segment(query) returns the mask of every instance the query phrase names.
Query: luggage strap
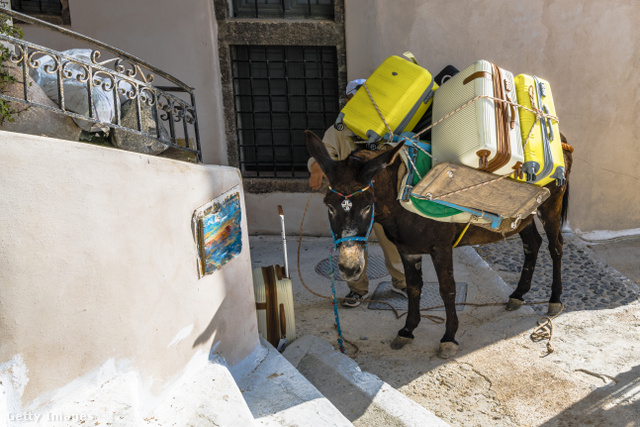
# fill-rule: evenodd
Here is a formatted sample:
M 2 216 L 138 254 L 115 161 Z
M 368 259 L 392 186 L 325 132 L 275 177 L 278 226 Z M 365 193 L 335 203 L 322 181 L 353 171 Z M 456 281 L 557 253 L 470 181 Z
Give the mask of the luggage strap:
M 266 307 L 267 333 L 267 341 L 276 347 L 280 338 L 280 334 L 278 320 L 278 307 L 276 281 L 273 267 L 262 267 L 262 272 L 265 285 Z
M 494 172 L 508 163 L 511 157 L 510 130 L 515 127 L 515 116 L 516 110 L 507 92 L 511 92 L 514 88 L 509 86 L 508 80 L 502 78 L 502 71 L 499 67 L 492 63 L 492 72 L 480 71 L 472 74 L 464 80 L 463 84 L 467 84 L 478 78 L 488 78 L 492 80 L 494 96 L 494 105 L 496 125 L 497 150 L 496 154 L 492 160 L 488 161 L 488 157 L 491 153 L 487 150 L 480 150 L 476 153 L 479 157 L 479 165 L 478 169 L 490 172 Z M 518 163 L 514 168 L 518 177 L 522 177 L 522 164 Z

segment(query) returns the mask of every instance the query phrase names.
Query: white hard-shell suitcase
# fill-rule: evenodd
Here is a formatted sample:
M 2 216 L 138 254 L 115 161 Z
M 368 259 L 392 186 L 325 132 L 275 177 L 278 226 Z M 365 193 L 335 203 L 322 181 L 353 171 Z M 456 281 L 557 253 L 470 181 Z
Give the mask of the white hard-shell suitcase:
M 501 99 L 517 103 L 513 74 L 485 60 L 479 60 L 454 76 L 441 86 L 434 94 L 432 122 L 432 153 L 436 161 L 456 163 L 501 175 L 513 172 L 520 176 L 524 158 L 518 113 L 518 107 L 488 98 L 479 98 L 465 106 L 470 101 L 480 95 Z M 437 122 L 451 113 L 452 114 L 439 123 Z M 463 106 L 459 111 L 454 111 Z

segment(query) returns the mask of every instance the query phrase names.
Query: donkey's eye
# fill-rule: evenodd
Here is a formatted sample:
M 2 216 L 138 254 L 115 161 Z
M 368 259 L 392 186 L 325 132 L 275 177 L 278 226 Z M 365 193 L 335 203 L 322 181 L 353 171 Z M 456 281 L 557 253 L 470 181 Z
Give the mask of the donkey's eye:
M 335 208 L 333 206 L 329 205 L 328 206 L 328 210 L 331 217 L 333 217 L 335 216 L 337 212 Z
M 368 216 L 371 212 L 371 205 L 367 205 L 362 211 L 362 216 L 364 217 Z

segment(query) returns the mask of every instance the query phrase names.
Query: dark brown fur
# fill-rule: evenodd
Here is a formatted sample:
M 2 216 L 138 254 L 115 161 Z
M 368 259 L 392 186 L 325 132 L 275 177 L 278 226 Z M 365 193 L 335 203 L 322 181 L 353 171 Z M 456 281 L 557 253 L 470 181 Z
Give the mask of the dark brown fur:
M 354 207 L 347 213 L 339 205 L 345 199 L 331 191 L 326 192 L 325 203 L 329 208 L 331 228 L 337 237 L 342 237 L 345 229 L 349 235 L 364 236 L 370 221 L 367 208 L 375 205 L 375 221 L 383 226 L 387 236 L 397 247 L 404 264 L 409 300 L 409 309 L 405 325 L 391 347 L 400 348 L 414 338 L 412 333 L 420 321 L 419 303 L 422 285 L 421 254 L 430 254 L 437 274 L 441 296 L 446 309 L 446 329 L 441 341 L 440 356 L 451 357 L 457 348 L 455 337 L 458 325 L 455 303 L 456 290 L 453 272 L 453 255 L 452 246 L 466 225 L 440 222 L 421 217 L 406 210 L 397 201 L 397 175 L 401 161 L 395 155 L 401 146 L 382 152 L 365 150 L 354 152 L 345 160 L 335 161 L 330 158 L 320 139 L 311 132 L 306 131 L 307 147 L 312 156 L 316 159 L 327 176 L 331 187 L 342 194 L 351 194 L 367 186 L 372 179 L 376 179 L 372 189 L 349 197 Z M 542 223 L 549 241 L 549 248 L 553 262 L 553 275 L 550 305 L 560 303 L 562 291 L 561 266 L 563 240 L 560 231 L 567 212 L 568 184 L 572 161 L 571 153 L 564 150 L 567 186 L 559 187 L 553 182 L 547 185 L 551 195 L 539 208 L 537 213 Z M 524 246 L 525 260 L 517 288 L 511 295 L 508 309 L 516 309 L 530 287 L 536 260 L 542 240 L 531 215 L 522 221 L 516 229 L 502 234 L 481 227 L 470 226 L 458 246 L 483 244 L 497 241 L 516 233 L 520 234 Z M 341 274 L 351 276 L 351 280 L 362 272 L 362 265 L 348 265 L 339 260 Z M 363 242 L 346 242 L 339 245 L 339 249 L 356 247 L 364 249 Z

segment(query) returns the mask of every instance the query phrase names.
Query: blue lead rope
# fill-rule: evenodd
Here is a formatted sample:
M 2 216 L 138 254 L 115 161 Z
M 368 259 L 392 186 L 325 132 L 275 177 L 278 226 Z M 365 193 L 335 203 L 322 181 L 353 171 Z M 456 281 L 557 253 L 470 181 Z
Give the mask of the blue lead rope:
M 330 251 L 330 267 L 329 271 L 331 278 L 331 285 L 333 300 L 333 304 L 334 314 L 336 322 L 336 326 L 338 337 L 338 342 L 341 353 L 345 353 L 341 328 L 338 311 L 338 305 L 336 296 L 334 276 L 333 265 L 333 247 Z
M 375 203 L 372 206 L 372 211 L 371 220 L 366 234 L 364 237 L 356 236 L 351 236 L 339 239 L 336 238 L 332 228 L 330 228 L 335 246 L 330 250 L 329 265 L 329 271 L 331 278 L 331 286 L 333 301 L 333 306 L 338 338 L 338 342 L 340 350 L 344 355 L 345 351 L 338 311 L 338 305 L 336 296 L 333 263 L 333 250 L 341 243 L 347 241 L 365 241 L 365 250 L 368 243 L 368 238 L 373 225 L 375 214 Z
M 343 238 L 337 239 L 331 227 L 330 228 L 334 244 L 334 247 L 330 249 L 329 266 L 329 271 L 331 278 L 331 286 L 333 301 L 333 306 L 340 351 L 344 354 L 345 352 L 338 310 L 338 305 L 336 296 L 333 263 L 333 251 L 341 243 L 347 241 L 361 241 L 365 243 L 365 250 L 368 243 L 368 239 L 374 222 L 375 214 L 375 202 L 372 206 L 371 220 L 365 236 L 348 236 Z M 329 188 L 331 191 L 343 197 L 347 200 L 355 194 L 365 191 L 373 187 L 373 179 L 368 186 L 349 195 L 344 195 L 330 187 Z

